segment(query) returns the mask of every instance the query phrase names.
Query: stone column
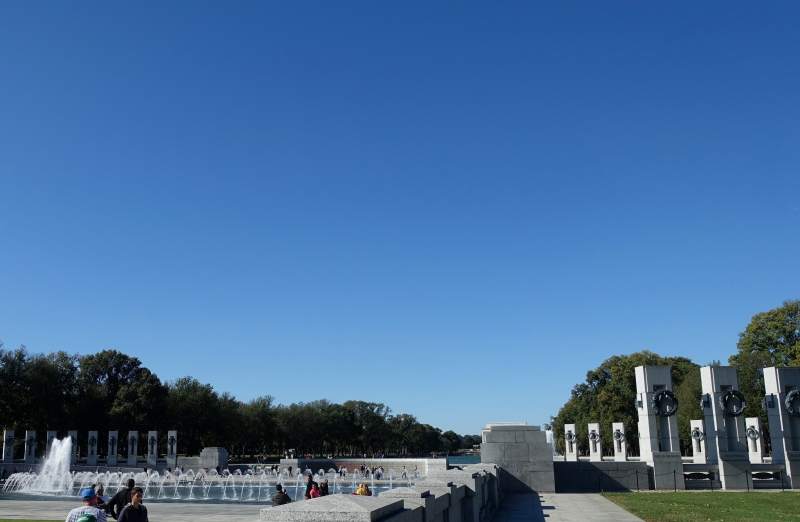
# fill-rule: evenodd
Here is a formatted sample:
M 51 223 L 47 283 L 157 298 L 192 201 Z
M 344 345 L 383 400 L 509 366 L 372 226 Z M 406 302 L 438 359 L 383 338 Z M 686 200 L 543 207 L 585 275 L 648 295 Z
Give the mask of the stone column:
M 167 465 L 174 470 L 177 468 L 177 454 L 178 449 L 177 445 L 178 441 L 177 436 L 177 431 L 175 430 L 168 431 L 167 444 Z
M 25 441 L 25 455 L 24 462 L 27 464 L 35 464 L 36 439 L 36 430 L 26 430 Z
M 636 386 L 637 390 L 636 403 L 639 418 L 638 427 L 640 441 L 640 460 L 648 463 L 653 469 L 654 484 L 656 490 L 686 489 L 683 478 L 683 468 L 680 450 L 676 413 L 678 404 L 673 392 L 671 369 L 669 366 L 640 366 L 635 368 Z
M 54 430 L 48 430 L 46 433 L 46 458 L 49 458 L 51 453 L 51 448 L 53 443 L 57 438 L 57 432 Z
M 764 462 L 763 433 L 761 419 L 757 417 L 753 417 L 749 418 L 745 418 L 746 431 L 749 460 L 752 464 L 761 464 Z
M 766 392 L 765 399 L 772 446 L 772 464 L 784 464 L 786 472 L 786 479 L 793 489 L 800 489 L 800 415 L 800 398 L 796 392 L 800 389 L 800 368 L 788 368 L 770 367 L 764 369 L 764 377 Z
M 118 456 L 119 440 L 118 431 L 109 431 L 108 446 L 108 451 L 107 466 L 112 467 L 117 466 Z
M 708 450 L 707 461 L 711 464 L 718 464 L 723 489 L 749 489 L 751 480 L 750 475 L 751 469 L 746 441 L 745 426 L 741 400 L 733 393 L 739 390 L 737 368 L 726 366 L 706 366 L 701 368 L 702 403 L 705 414 L 706 436 L 708 440 Z
M 690 420 L 690 433 L 692 442 L 693 454 L 693 464 L 707 464 L 707 441 L 705 433 L 704 420 Z
M 86 464 L 89 466 L 97 466 L 97 461 L 98 437 L 98 431 L 89 431 L 89 434 L 87 442 L 87 459 Z
M 12 463 L 13 461 L 14 444 L 15 440 L 14 435 L 14 430 L 4 430 L 3 449 L 3 463 Z
M 78 449 L 77 438 L 78 435 L 76 430 L 71 430 L 67 432 L 71 442 L 71 457 L 70 464 L 73 464 L 77 462 Z
M 588 426 L 589 450 L 590 454 L 590 461 L 597 462 L 602 462 L 602 443 L 599 423 L 589 423 Z
M 565 460 L 577 462 L 578 460 L 578 442 L 576 426 L 575 424 L 564 424 L 565 434 Z
M 158 435 L 157 431 L 148 431 L 147 448 L 147 460 L 148 468 L 155 468 L 157 464 L 158 452 Z
M 129 431 L 128 436 L 127 442 L 128 456 L 127 463 L 128 467 L 137 467 L 138 441 L 138 431 Z
M 627 444 L 624 423 L 612 423 L 612 437 L 614 453 L 614 461 L 620 462 L 621 461 L 627 461 Z

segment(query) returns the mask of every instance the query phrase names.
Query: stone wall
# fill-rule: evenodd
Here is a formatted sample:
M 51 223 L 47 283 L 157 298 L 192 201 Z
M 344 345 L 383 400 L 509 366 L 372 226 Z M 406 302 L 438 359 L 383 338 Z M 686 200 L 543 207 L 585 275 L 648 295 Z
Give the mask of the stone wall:
M 408 458 L 404 459 L 392 458 L 388 459 L 374 458 L 361 459 L 344 457 L 333 459 L 306 459 L 302 458 L 292 459 L 280 459 L 281 470 L 291 465 L 294 472 L 296 469 L 305 470 L 307 465 L 312 472 L 316 473 L 321 469 L 327 471 L 332 468 L 337 470 L 343 465 L 351 474 L 355 468 L 359 468 L 363 465 L 371 468 L 380 466 L 384 467 L 384 475 L 388 474 L 389 469 L 393 469 L 399 477 L 404 465 L 410 476 L 416 465 L 421 475 L 426 476 L 435 470 L 447 470 L 449 466 L 447 458 Z
M 453 470 L 438 470 L 435 475 L 419 480 L 415 487 L 394 489 L 380 493 L 379 497 L 366 497 L 351 495 L 331 495 L 316 499 L 268 508 L 261 509 L 261 520 L 280 522 L 307 520 L 383 522 L 480 522 L 490 519 L 502 499 L 496 466 L 466 466 L 475 469 Z
M 556 491 L 553 473 L 553 454 L 552 445 L 547 442 L 545 433 L 537 426 L 529 426 L 523 423 L 487 424 L 483 431 L 481 449 L 481 462 L 495 464 L 502 469 L 499 479 L 501 490 L 512 492 L 536 491 L 541 492 L 552 492 Z
M 631 461 L 621 462 L 606 461 L 602 462 L 578 461 L 579 462 L 557 461 L 554 464 L 554 472 L 555 490 L 559 493 L 591 492 L 608 491 L 634 491 L 651 489 L 652 471 L 645 462 L 635 462 Z

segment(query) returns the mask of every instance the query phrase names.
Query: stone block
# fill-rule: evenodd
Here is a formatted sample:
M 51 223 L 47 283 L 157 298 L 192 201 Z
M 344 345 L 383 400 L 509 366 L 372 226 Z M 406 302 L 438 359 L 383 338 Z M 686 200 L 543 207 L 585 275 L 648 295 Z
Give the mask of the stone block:
M 541 444 L 529 444 L 529 453 L 528 457 L 530 461 L 546 461 L 553 462 L 553 454 L 552 445 L 545 443 Z
M 555 492 L 554 472 L 550 471 L 548 472 L 529 472 L 529 480 L 528 484 L 530 488 L 539 493 L 548 492 Z
M 313 500 L 293 503 L 262 509 L 260 513 L 260 520 L 288 522 L 313 521 L 348 522 L 375 522 L 384 520 L 395 515 L 400 515 L 404 511 L 403 500 L 390 498 L 347 495 L 331 495 Z M 392 518 L 393 522 L 421 520 L 421 511 L 419 511 L 416 519 L 412 513 L 399 518 Z
M 529 461 L 529 445 L 525 443 L 507 443 L 505 446 L 505 458 L 504 460 L 506 463 L 524 461 Z
M 499 431 L 507 431 L 530 430 L 534 430 L 540 428 L 537 426 L 529 426 L 524 423 L 490 423 L 486 426 L 485 430 L 494 432 Z
M 526 430 L 528 431 L 519 431 L 515 432 L 516 438 L 516 442 L 527 443 L 536 443 L 547 444 L 546 433 L 542 431 Z
M 497 463 L 504 462 L 505 458 L 505 445 L 500 443 L 481 443 L 481 463 Z
M 486 443 L 503 443 L 516 442 L 516 436 L 517 432 L 508 430 L 496 431 L 493 430 L 486 433 Z

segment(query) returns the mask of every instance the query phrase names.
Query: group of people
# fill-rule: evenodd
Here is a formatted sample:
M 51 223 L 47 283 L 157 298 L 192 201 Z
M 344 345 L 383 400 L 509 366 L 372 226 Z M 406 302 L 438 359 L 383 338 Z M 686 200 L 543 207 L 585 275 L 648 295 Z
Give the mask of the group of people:
M 308 473 L 307 477 L 305 497 L 307 499 L 319 498 L 320 497 L 329 495 L 329 484 L 327 478 L 320 484 L 313 480 L 312 475 Z
M 141 487 L 136 487 L 134 479 L 128 479 L 125 489 L 119 491 L 112 499 L 104 495 L 103 486 L 94 485 L 81 491 L 81 498 L 83 505 L 70 511 L 65 522 L 107 522 L 107 514 L 119 522 L 149 522 L 146 508 L 142 502 L 144 493 Z

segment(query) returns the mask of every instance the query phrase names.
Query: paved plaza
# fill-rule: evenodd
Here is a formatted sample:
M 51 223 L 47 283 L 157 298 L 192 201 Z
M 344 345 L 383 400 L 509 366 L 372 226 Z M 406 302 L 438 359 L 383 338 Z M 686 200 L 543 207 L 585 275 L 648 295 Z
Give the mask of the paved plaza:
M 627 522 L 642 522 L 638 518 L 597 494 L 543 494 L 514 493 L 506 495 L 492 522 L 599 522 L 604 521 Z M 258 521 L 259 511 L 265 505 L 254 503 L 229 503 L 225 504 L 197 503 L 169 503 L 147 502 L 148 512 L 151 522 L 195 522 L 203 520 L 227 522 Z M 80 501 L 47 501 L 3 500 L 0 495 L 0 519 L 64 520 L 71 509 L 80 505 Z

